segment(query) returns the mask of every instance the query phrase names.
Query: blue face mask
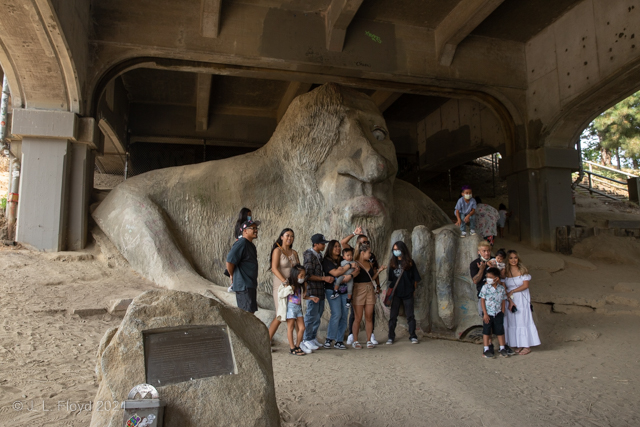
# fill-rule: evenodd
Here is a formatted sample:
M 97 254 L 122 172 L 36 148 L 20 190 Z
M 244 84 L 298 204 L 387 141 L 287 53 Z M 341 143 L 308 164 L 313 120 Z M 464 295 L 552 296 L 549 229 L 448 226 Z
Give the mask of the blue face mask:
M 403 254 L 402 253 L 400 250 L 393 250 L 393 252 L 394 256 L 399 257 Z
M 252 220 L 252 216 L 247 216 L 247 221 L 251 221 Z

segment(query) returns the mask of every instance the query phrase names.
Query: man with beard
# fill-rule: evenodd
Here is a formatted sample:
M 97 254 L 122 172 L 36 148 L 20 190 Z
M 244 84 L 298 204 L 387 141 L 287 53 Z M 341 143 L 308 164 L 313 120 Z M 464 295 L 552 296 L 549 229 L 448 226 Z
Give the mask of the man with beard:
M 358 227 L 354 232 L 346 236 L 340 241 L 342 249 L 350 248 L 351 249 L 355 249 L 348 243 L 355 237 L 357 237 L 356 242 L 356 246 L 363 244 L 371 244 L 367 236 L 363 234 L 362 227 Z M 347 345 L 351 345 L 353 343 L 354 339 L 352 331 L 354 319 L 355 320 L 354 308 L 352 305 L 350 313 L 348 324 L 349 335 L 347 341 Z M 369 261 L 372 265 L 375 273 L 379 267 L 375 254 L 371 251 L 371 257 Z M 371 334 L 371 342 L 375 345 L 379 344 L 375 338 L 374 333 Z M 376 279 L 377 290 L 380 291 L 380 281 L 379 276 Z M 375 310 L 374 309 L 372 320 L 374 330 L 375 328 Z

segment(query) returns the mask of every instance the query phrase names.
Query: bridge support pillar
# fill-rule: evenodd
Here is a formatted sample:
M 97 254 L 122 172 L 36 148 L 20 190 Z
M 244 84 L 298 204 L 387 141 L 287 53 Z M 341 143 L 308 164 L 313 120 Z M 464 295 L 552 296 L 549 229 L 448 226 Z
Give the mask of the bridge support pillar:
M 571 173 L 579 169 L 580 157 L 576 150 L 546 147 L 518 152 L 513 156 L 503 158 L 500 163 L 500 174 L 507 179 L 509 202 L 509 208 L 512 213 L 509 230 L 511 235 L 540 249 L 556 250 L 556 228 L 562 226 L 574 226 L 575 218 L 571 185 L 572 181 Z
M 97 138 L 95 122 L 90 118 L 80 118 L 74 113 L 58 111 L 14 109 L 12 133 L 22 137 L 22 168 L 20 184 L 16 240 L 44 251 L 80 250 L 86 245 L 89 197 L 93 186 L 94 156 L 92 149 Z

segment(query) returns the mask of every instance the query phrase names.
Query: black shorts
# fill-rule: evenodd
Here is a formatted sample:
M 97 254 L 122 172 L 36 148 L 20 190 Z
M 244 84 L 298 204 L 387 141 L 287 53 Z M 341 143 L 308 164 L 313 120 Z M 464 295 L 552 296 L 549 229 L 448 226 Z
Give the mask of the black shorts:
M 236 299 L 238 308 L 251 313 L 255 313 L 258 309 L 257 302 L 257 288 L 248 288 L 244 291 L 236 292 Z
M 498 336 L 505 335 L 504 328 L 504 313 L 500 312 L 493 316 L 489 316 L 489 323 L 483 323 L 483 335 L 492 335 L 492 333 Z

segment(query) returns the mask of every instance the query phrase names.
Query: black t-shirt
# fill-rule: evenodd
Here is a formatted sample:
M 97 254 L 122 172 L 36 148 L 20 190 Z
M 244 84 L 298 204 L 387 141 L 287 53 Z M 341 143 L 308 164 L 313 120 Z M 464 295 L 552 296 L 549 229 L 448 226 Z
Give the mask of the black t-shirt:
M 478 273 L 480 269 L 477 265 L 482 262 L 482 260 L 479 256 L 478 258 L 471 262 L 470 265 L 470 273 L 472 281 L 473 281 L 473 279 Z M 477 295 L 479 299 L 479 295 L 482 288 L 486 283 L 486 274 L 487 268 L 485 268 L 481 280 L 476 284 L 477 294 Z
M 414 263 L 402 275 L 402 269 L 399 265 L 396 269 L 389 268 L 388 275 L 389 286 L 393 288 L 400 277 L 397 287 L 393 295 L 402 298 L 411 298 L 415 289 L 415 282 L 421 282 L 421 277 Z
M 340 260 L 339 260 L 337 265 L 331 258 L 325 256 L 322 262 L 322 267 L 325 274 L 325 275 L 334 277 L 336 277 L 332 275 L 331 276 L 330 271 L 340 267 L 339 262 L 340 264 Z M 325 282 L 324 286 L 325 290 L 333 290 L 334 286 L 334 283 L 327 283 Z

